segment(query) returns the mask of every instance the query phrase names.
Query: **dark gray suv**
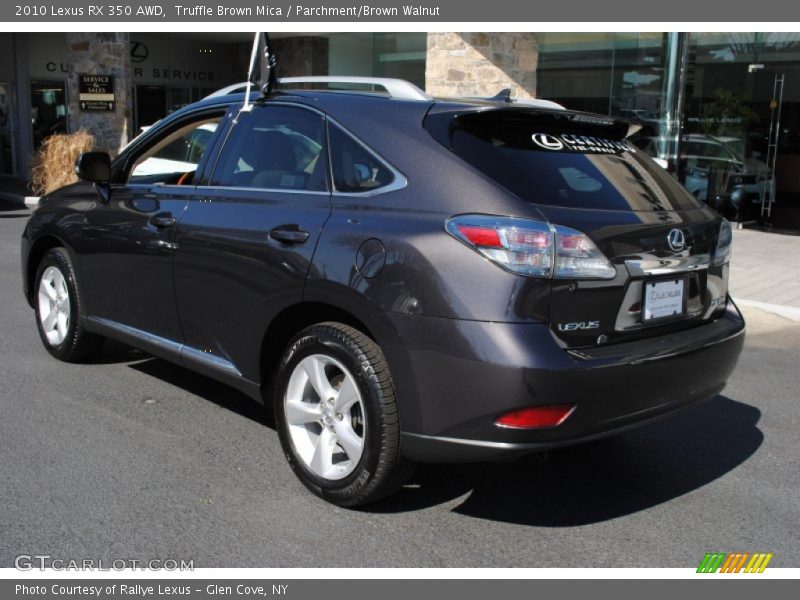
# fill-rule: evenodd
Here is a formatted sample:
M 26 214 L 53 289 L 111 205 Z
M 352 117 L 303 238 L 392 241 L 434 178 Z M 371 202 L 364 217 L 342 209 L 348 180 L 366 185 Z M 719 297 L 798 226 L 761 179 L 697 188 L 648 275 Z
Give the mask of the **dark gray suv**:
M 141 135 L 112 161 L 102 153 L 83 154 L 76 167 L 82 180 L 45 197 L 27 225 L 22 241 L 22 280 L 46 349 L 59 360 L 80 361 L 95 353 L 104 337 L 114 338 L 227 383 L 274 408 L 277 428 L 289 464 L 305 485 L 325 499 L 344 506 L 364 505 L 390 493 L 405 482 L 415 461 L 476 461 L 499 459 L 590 440 L 644 424 L 718 394 L 732 372 L 744 340 L 744 321 L 727 293 L 731 227 L 625 139 L 631 125 L 623 120 L 569 111 L 547 102 L 513 103 L 503 99 L 433 99 L 404 81 L 376 80 L 368 83 L 386 93 L 297 89 L 297 81 L 285 82 L 267 97 L 220 94 L 176 112 Z

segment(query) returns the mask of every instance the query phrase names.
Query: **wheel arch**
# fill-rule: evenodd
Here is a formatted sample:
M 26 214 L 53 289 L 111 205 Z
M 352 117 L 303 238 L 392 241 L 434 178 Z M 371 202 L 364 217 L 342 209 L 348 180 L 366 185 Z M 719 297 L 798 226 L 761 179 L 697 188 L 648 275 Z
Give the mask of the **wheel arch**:
M 285 308 L 272 319 L 263 335 L 260 352 L 261 378 L 262 395 L 265 402 L 269 402 L 275 375 L 280 358 L 292 337 L 307 327 L 322 322 L 333 321 L 345 324 L 357 329 L 375 341 L 377 341 L 370 327 L 366 324 L 364 319 L 360 318 L 351 312 L 335 305 L 318 301 L 302 301 Z

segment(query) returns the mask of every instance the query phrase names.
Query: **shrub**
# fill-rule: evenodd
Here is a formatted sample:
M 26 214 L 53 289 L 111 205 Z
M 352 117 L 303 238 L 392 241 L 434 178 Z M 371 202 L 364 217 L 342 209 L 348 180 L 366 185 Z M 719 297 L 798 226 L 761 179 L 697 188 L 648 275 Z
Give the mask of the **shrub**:
M 78 180 L 74 168 L 76 160 L 81 153 L 92 150 L 95 142 L 94 137 L 84 129 L 70 134 L 54 134 L 44 140 L 36 156 L 32 172 L 32 179 L 31 186 L 35 194 L 44 195 Z

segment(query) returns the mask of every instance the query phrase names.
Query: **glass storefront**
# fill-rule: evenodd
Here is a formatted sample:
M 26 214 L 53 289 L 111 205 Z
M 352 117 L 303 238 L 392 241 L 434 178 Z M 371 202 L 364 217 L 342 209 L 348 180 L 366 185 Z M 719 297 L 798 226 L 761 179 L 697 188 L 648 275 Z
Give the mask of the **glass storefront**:
M 800 59 L 800 33 L 696 33 L 690 35 L 687 56 L 682 159 L 685 163 L 685 185 L 729 217 L 745 223 L 757 222 L 770 223 L 774 228 L 800 228 Z
M 370 75 L 403 79 L 411 82 L 424 89 L 425 85 L 425 63 L 427 43 L 427 33 L 407 32 L 403 33 L 374 33 L 373 66 L 373 71 Z
M 354 75 L 398 78 L 410 81 L 424 89 L 425 83 L 425 65 L 427 41 L 427 33 L 402 32 L 398 33 L 338 33 L 320 34 L 328 43 L 327 72 L 332 75 Z M 202 98 L 224 86 L 237 81 L 231 74 L 225 74 L 226 79 L 216 78 L 216 85 L 210 80 L 202 86 L 176 83 L 174 76 L 165 82 L 166 75 L 203 74 L 201 67 L 204 61 L 216 55 L 208 49 L 212 44 L 203 42 L 201 50 L 204 58 L 190 70 L 151 66 L 152 59 L 148 58 L 138 61 L 136 52 L 145 52 L 149 58 L 151 50 L 144 50 L 151 46 L 170 56 L 178 54 L 173 43 L 154 35 L 146 36 L 138 33 L 132 56 L 134 79 L 139 80 L 134 87 L 134 129 L 138 131 L 170 113 Z M 231 66 L 227 68 L 238 74 L 245 70 L 245 64 Z M 241 52 L 237 57 L 240 61 L 250 55 Z M 224 45 L 215 47 L 222 53 L 225 49 Z M 249 49 L 249 42 L 241 41 L 245 48 Z M 242 34 L 245 41 L 250 36 Z M 200 43 L 192 37 L 194 44 Z
M 326 34 L 329 44 L 328 74 L 335 75 L 372 76 L 398 78 L 407 80 L 422 88 L 425 88 L 425 74 L 427 39 L 427 33 L 409 32 L 399 33 L 344 33 Z
M 67 115 L 66 84 L 65 80 L 51 80 L 43 81 L 39 80 L 30 82 L 31 98 L 31 117 L 33 128 L 33 136 L 34 148 L 38 148 L 43 140 L 53 134 L 66 133 L 67 129 Z
M 15 113 L 13 100 L 14 96 L 14 90 L 12 85 L 7 82 L 0 82 L 0 175 L 13 175 L 17 173 L 16 160 L 16 136 L 14 115 Z
M 759 223 L 777 228 L 800 229 L 800 33 L 690 33 L 682 49 L 685 68 L 678 79 L 682 85 L 677 159 L 673 167 L 680 181 L 699 198 L 715 206 L 729 218 L 744 223 Z M 574 109 L 626 117 L 641 124 L 641 130 L 632 138 L 639 147 L 654 155 L 661 155 L 664 145 L 666 111 L 665 107 L 669 33 L 540 33 L 538 79 L 538 97 L 552 99 Z
M 134 87 L 134 127 L 136 131 L 150 126 L 168 114 L 199 100 L 214 92 L 217 88 L 190 86 L 171 86 L 144 84 L 139 84 Z
M 559 102 L 572 109 L 622 116 L 641 121 L 649 135 L 657 135 L 661 107 L 664 67 L 664 33 L 539 33 L 539 52 L 537 96 Z

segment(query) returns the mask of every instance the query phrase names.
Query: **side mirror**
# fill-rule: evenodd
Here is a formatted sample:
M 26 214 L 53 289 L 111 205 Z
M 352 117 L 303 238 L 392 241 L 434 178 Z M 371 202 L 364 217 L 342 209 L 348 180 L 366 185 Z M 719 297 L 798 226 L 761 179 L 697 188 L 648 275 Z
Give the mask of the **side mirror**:
M 80 155 L 76 162 L 75 171 L 80 180 L 96 183 L 109 183 L 111 174 L 110 163 L 111 163 L 109 155 L 104 152 L 85 152 Z

